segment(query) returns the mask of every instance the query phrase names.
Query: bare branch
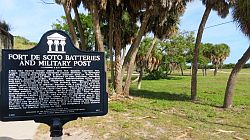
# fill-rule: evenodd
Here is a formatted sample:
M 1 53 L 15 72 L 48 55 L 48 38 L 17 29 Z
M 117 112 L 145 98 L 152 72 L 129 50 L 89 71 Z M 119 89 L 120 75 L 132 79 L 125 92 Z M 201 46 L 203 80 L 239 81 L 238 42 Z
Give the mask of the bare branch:
M 42 0 L 40 0 L 40 3 L 45 4 L 56 4 L 53 2 L 49 2 Z

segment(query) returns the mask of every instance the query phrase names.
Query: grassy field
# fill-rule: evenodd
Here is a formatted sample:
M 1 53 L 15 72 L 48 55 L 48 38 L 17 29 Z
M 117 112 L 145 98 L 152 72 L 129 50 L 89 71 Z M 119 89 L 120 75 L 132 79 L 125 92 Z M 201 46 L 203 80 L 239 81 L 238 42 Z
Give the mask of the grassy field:
M 215 77 L 212 75 L 212 71 L 209 71 L 208 76 L 204 77 L 199 73 L 198 80 L 198 101 L 195 103 L 190 102 L 190 76 L 179 76 L 177 74 L 166 79 L 158 80 L 144 80 L 142 83 L 142 90 L 137 90 L 135 84 L 131 88 L 131 93 L 132 99 L 125 99 L 117 101 L 109 101 L 109 114 L 103 117 L 80 118 L 65 125 L 65 129 L 70 131 L 74 136 L 73 132 L 79 130 L 83 133 L 87 131 L 90 139 L 129 139 L 133 140 L 140 139 L 186 139 L 209 140 L 207 139 L 219 140 L 223 139 L 228 140 L 232 139 L 245 140 L 250 139 L 250 69 L 243 69 L 238 77 L 236 85 L 233 108 L 225 110 L 221 108 L 223 101 L 226 82 L 230 71 L 224 70 Z M 48 127 L 41 125 L 39 129 L 40 136 L 43 133 L 48 133 Z M 77 134 L 81 136 L 81 132 Z M 187 75 L 190 73 L 187 70 Z

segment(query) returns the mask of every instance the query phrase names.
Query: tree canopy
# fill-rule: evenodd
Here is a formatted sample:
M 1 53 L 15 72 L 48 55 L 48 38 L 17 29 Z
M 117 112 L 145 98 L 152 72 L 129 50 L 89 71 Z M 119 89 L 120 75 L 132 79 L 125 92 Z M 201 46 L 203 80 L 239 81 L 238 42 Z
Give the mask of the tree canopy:
M 3 30 L 8 32 L 9 30 L 10 32 L 10 26 L 6 21 L 2 20 L 0 20 L 0 28 L 3 29 Z

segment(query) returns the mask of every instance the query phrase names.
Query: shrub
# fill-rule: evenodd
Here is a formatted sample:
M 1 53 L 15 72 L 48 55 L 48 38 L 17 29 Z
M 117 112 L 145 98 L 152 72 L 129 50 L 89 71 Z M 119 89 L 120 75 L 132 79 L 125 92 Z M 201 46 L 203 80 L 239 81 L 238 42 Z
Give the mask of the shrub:
M 148 73 L 149 74 L 142 79 L 146 80 L 153 80 L 166 79 L 167 77 L 167 76 L 166 72 L 162 69 L 157 69 L 159 70 L 154 70 Z

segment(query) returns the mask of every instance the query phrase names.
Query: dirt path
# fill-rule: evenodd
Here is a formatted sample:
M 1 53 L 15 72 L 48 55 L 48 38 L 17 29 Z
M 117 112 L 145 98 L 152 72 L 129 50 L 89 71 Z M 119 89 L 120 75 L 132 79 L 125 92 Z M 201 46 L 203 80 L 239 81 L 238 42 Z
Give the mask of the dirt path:
M 37 128 L 39 124 L 34 122 L 35 121 L 24 121 L 6 122 L 1 122 L 0 120 L 0 140 L 16 140 L 14 139 L 21 140 L 31 140 L 35 134 L 37 130 Z
M 89 131 L 89 130 L 78 128 L 70 128 L 68 129 L 64 129 L 63 131 L 64 135 L 62 137 L 58 138 L 54 138 L 52 139 L 49 135 L 49 133 L 43 134 L 39 134 L 38 132 L 34 138 L 34 140 L 100 140 L 94 137 L 94 133 Z

